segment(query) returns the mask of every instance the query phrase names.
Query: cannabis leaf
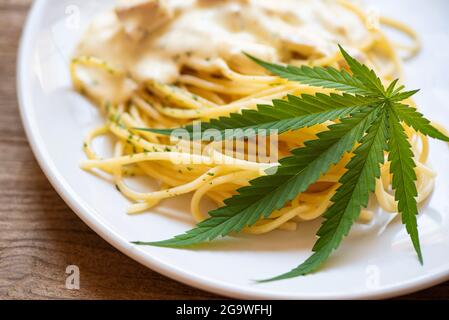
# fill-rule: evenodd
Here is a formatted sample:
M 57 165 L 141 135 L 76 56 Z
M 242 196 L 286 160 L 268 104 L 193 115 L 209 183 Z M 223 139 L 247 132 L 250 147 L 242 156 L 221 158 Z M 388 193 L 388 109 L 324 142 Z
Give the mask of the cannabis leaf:
M 413 154 L 411 147 L 404 130 L 394 109 L 389 107 L 389 124 L 391 135 L 388 143 L 389 149 L 390 173 L 393 173 L 392 187 L 395 192 L 395 198 L 398 202 L 398 210 L 401 214 L 402 220 L 406 227 L 407 231 L 410 235 L 414 247 L 421 263 L 423 262 L 418 233 L 416 216 L 418 213 L 417 203 L 415 198 L 418 194 L 415 182 L 417 178 L 414 170 L 416 166 L 413 158 Z
M 380 166 L 384 161 L 384 153 L 388 151 L 392 178 L 392 185 L 400 214 L 421 262 L 422 258 L 417 224 L 416 177 L 412 150 L 403 127 L 402 122 L 425 135 L 445 141 L 449 139 L 413 108 L 402 103 L 418 91 L 404 91 L 404 86 L 398 86 L 399 79 L 392 81 L 386 89 L 376 73 L 350 56 L 341 46 L 341 53 L 352 73 L 331 68 L 283 66 L 265 62 L 253 57 L 249 57 L 272 73 L 289 80 L 342 91 L 341 93 L 294 96 L 288 96 L 286 100 L 274 100 L 272 106 L 261 105 L 257 110 L 247 110 L 201 124 L 201 134 L 211 128 L 219 131 L 219 138 L 240 138 L 242 133 L 226 135 L 225 131 L 231 129 L 250 129 L 257 133 L 261 129 L 277 129 L 280 133 L 290 130 L 294 130 L 331 120 L 340 120 L 336 124 L 330 125 L 327 130 L 318 134 L 316 140 L 306 141 L 303 147 L 291 151 L 292 155 L 281 160 L 276 172 L 250 181 L 250 185 L 237 190 L 238 194 L 224 201 L 224 206 L 210 212 L 210 218 L 200 223 L 192 230 L 168 240 L 156 242 L 135 242 L 136 244 L 171 247 L 184 247 L 207 241 L 236 232 L 240 232 L 244 227 L 253 225 L 262 218 L 267 218 L 274 210 L 279 209 L 314 183 L 348 152 L 352 152 L 352 156 L 346 167 L 346 171 L 339 181 L 340 185 L 331 200 L 332 204 L 323 215 L 324 220 L 317 234 L 319 238 L 313 248 L 313 255 L 292 271 L 264 281 L 279 280 L 315 272 L 337 247 L 348 233 L 363 208 L 367 206 L 369 195 L 373 192 L 376 180 L 380 175 Z M 167 135 L 172 134 L 175 129 L 165 130 L 144 129 Z M 186 126 L 191 139 L 195 139 L 193 126 Z
M 349 66 L 354 78 L 359 80 L 361 82 L 374 93 L 380 96 L 385 96 L 386 91 L 379 77 L 375 73 L 374 71 L 350 56 L 340 45 L 339 47 L 342 54 Z M 394 87 L 397 81 L 395 79 L 391 88 L 395 88 Z
M 393 109 L 398 119 L 404 122 L 409 126 L 421 133 L 430 137 L 444 141 L 449 142 L 449 138 L 433 127 L 430 123 L 430 121 L 423 117 L 424 116 L 413 108 L 403 104 L 397 103 L 393 103 Z
M 228 117 L 223 117 L 199 124 L 189 125 L 184 128 L 168 129 L 157 129 L 141 128 L 139 130 L 168 135 L 186 131 L 191 139 L 196 139 L 210 140 L 211 138 L 218 139 L 226 139 L 248 137 L 274 130 L 279 134 L 289 131 L 311 126 L 331 120 L 340 119 L 347 116 L 358 109 L 375 104 L 379 100 L 373 97 L 369 98 L 342 93 L 342 95 L 333 93 L 326 95 L 318 92 L 315 96 L 306 94 L 299 96 L 288 95 L 287 100 L 273 100 L 273 106 L 265 105 L 258 105 L 257 110 L 243 110 L 241 114 L 233 113 Z
M 351 76 L 346 70 L 338 70 L 332 67 L 316 67 L 302 66 L 298 67 L 294 66 L 284 66 L 263 61 L 246 53 L 246 55 L 252 60 L 272 73 L 288 80 L 301 82 L 302 84 L 331 89 L 335 89 L 349 93 L 364 95 L 376 94 L 378 90 L 373 90 L 370 86 L 366 86 L 363 82 L 356 78 Z
M 378 118 L 368 130 L 366 135 L 362 139 L 359 146 L 357 147 L 351 160 L 345 167 L 348 171 L 341 177 L 340 181 L 341 185 L 331 200 L 333 204 L 324 215 L 325 220 L 316 235 L 320 237 L 312 249 L 315 253 L 302 264 L 298 267 L 284 274 L 261 282 L 285 279 L 307 274 L 314 271 L 328 258 L 332 251 L 338 247 L 344 236 L 347 235 L 352 225 L 359 215 L 362 208 L 367 206 L 370 193 L 374 191 L 376 179 L 380 177 L 380 166 L 384 161 L 384 153 L 387 149 L 386 141 L 388 133 L 387 131 L 388 121 L 385 108 L 383 106 Z
M 238 194 L 229 199 L 225 200 L 225 206 L 209 212 L 211 217 L 198 225 L 195 229 L 169 240 L 152 243 L 137 243 L 141 244 L 150 244 L 156 246 L 168 246 L 172 247 L 187 246 L 214 239 L 232 232 L 240 232 L 244 227 L 253 225 L 261 218 L 267 218 L 274 210 L 282 208 L 286 203 L 296 197 L 298 193 L 303 192 L 333 165 L 337 163 L 345 153 L 351 151 L 356 142 L 362 137 L 366 130 L 377 117 L 378 109 L 371 107 L 355 112 L 351 117 L 343 118 L 340 123 L 331 125 L 328 130 L 318 134 L 318 139 L 305 142 L 305 147 L 292 150 L 292 156 L 281 159 L 280 164 L 275 174 L 263 176 L 250 181 L 250 186 L 238 189 Z

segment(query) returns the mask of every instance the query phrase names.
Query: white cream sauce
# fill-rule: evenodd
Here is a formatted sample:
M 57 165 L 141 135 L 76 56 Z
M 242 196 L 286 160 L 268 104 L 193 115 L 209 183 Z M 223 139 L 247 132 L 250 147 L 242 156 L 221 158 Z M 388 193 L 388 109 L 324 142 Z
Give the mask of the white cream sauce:
M 235 70 L 243 73 L 252 74 L 260 73 L 259 68 L 241 53 L 246 52 L 265 60 L 280 62 L 286 62 L 295 57 L 306 58 L 332 55 L 337 49 L 337 42 L 351 49 L 361 43 L 369 35 L 359 18 L 332 0 L 148 0 L 121 0 L 115 11 L 104 13 L 97 17 L 88 28 L 77 49 L 76 56 L 86 55 L 98 57 L 128 74 L 137 82 L 155 80 L 167 83 L 175 82 L 186 59 L 193 57 L 210 61 L 219 58 L 223 59 Z M 113 100 L 122 100 L 127 94 L 120 90 L 121 94 Z M 113 95 L 118 90 L 110 90 L 109 95 Z

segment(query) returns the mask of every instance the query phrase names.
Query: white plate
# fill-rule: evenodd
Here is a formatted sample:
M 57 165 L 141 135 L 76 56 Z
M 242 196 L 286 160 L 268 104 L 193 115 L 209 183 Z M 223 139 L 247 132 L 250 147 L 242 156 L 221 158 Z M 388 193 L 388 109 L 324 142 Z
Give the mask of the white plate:
M 318 222 L 301 224 L 295 233 L 278 231 L 262 236 L 246 236 L 216 242 L 199 250 L 178 250 L 130 245 L 131 240 L 162 240 L 193 227 L 193 222 L 188 213 L 188 198 L 167 201 L 147 214 L 132 217 L 124 214 L 128 203 L 110 184 L 79 169 L 79 161 L 85 157 L 82 151 L 82 140 L 88 130 L 102 122 L 94 106 L 71 90 L 68 67 L 71 52 L 83 29 L 96 13 L 111 5 L 113 1 L 41 0 L 35 2 L 26 26 L 21 45 L 18 67 L 18 88 L 22 118 L 31 146 L 43 170 L 57 191 L 83 221 L 111 244 L 132 258 L 160 273 L 187 284 L 222 295 L 239 298 L 283 298 L 302 299 L 325 298 L 387 298 L 432 286 L 449 278 L 449 170 L 449 150 L 444 144 L 432 142 L 431 149 L 432 166 L 439 172 L 435 193 L 421 211 L 419 224 L 425 264 L 420 266 L 403 226 L 397 221 L 388 227 L 382 235 L 377 235 L 387 216 L 381 213 L 375 223 L 368 226 L 356 226 L 342 246 L 319 272 L 309 276 L 283 281 L 257 285 L 252 279 L 260 279 L 279 274 L 295 266 L 309 256 Z M 426 1 L 385 1 L 376 1 L 381 11 L 408 23 L 419 32 L 424 42 L 424 51 L 419 57 L 405 66 L 409 87 L 422 89 L 417 99 L 424 112 L 434 120 L 449 119 L 448 98 L 449 79 L 447 68 L 449 45 L 449 2 L 444 0 Z

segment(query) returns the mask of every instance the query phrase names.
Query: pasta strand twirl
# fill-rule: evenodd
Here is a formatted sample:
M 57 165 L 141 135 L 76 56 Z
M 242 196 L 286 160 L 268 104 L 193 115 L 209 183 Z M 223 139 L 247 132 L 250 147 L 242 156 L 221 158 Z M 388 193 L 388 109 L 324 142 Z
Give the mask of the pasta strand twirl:
M 158 12 L 161 24 L 171 20 L 170 26 L 154 31 L 151 22 L 139 26 L 142 33 L 132 33 L 123 26 L 133 17 L 129 16 L 125 22 L 111 11 L 91 27 L 79 47 L 70 69 L 74 87 L 94 101 L 106 117 L 105 124 L 88 133 L 84 145 L 87 160 L 82 162 L 81 168 L 90 171 L 98 170 L 108 174 L 121 193 L 133 202 L 128 213 L 144 212 L 164 200 L 188 193 L 192 193 L 191 208 L 193 219 L 198 222 L 208 217 L 200 208 L 205 196 L 219 205 L 251 180 L 265 174 L 265 169 L 277 165 L 234 158 L 212 144 L 202 146 L 203 153 L 189 153 L 168 138 L 152 133 L 135 130 L 136 127 L 168 128 L 180 127 L 195 120 L 208 120 L 246 109 L 255 109 L 258 104 L 270 104 L 273 99 L 284 99 L 288 94 L 300 95 L 331 91 L 280 79 L 264 73 L 241 52 L 246 51 L 262 58 L 297 65 L 346 67 L 339 52 L 327 49 L 342 43 L 359 59 L 372 67 L 388 82 L 401 75 L 401 59 L 397 51 L 407 51 L 411 57 L 419 51 L 420 45 L 415 32 L 406 25 L 385 17 L 380 17 L 379 23 L 398 30 L 411 38 L 413 45 L 401 45 L 391 42 L 381 29 L 372 28 L 368 25 L 369 17 L 364 10 L 345 0 L 339 0 L 331 5 L 328 1 L 284 1 L 290 5 L 290 16 L 279 6 L 271 6 L 269 1 L 219 1 L 202 6 L 193 0 L 184 6 L 175 1 L 167 1 L 176 14 Z M 276 229 L 295 230 L 298 222 L 319 218 L 329 206 L 350 155 L 347 155 L 313 186 L 267 218 L 243 230 L 252 234 L 262 234 Z M 423 202 L 429 195 L 434 185 L 435 173 L 427 166 L 428 150 L 427 138 L 407 127 L 407 132 L 416 157 L 417 169 L 418 202 Z M 327 128 L 328 123 L 279 135 L 278 154 L 284 156 Z M 375 197 L 385 212 L 396 212 L 397 206 L 391 191 L 391 181 L 388 161 L 381 167 L 382 174 L 376 186 Z M 133 190 L 125 180 L 131 176 L 149 177 L 160 182 L 161 190 L 146 192 Z M 94 150 L 93 141 L 101 135 L 114 136 L 115 149 L 114 156 L 103 158 Z M 308 12 L 322 24 L 302 25 L 301 6 L 310 6 Z M 204 18 L 201 26 L 194 24 L 190 19 L 197 15 Z M 362 220 L 372 219 L 372 213 L 365 209 L 360 216 Z M 173 37 L 178 42 L 176 46 L 170 42 Z M 274 32 L 266 32 L 268 25 Z M 249 156 L 246 150 L 240 155 Z

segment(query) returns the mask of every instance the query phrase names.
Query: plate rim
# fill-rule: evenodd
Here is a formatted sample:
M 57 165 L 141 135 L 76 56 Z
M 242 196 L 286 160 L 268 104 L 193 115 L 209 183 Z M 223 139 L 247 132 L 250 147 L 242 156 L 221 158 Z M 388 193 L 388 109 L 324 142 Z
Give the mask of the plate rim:
M 439 270 L 422 276 L 374 290 L 369 289 L 364 292 L 358 292 L 349 294 L 343 293 L 320 293 L 316 294 L 297 292 L 299 293 L 279 293 L 273 292 L 268 289 L 251 289 L 204 277 L 182 270 L 178 267 L 160 261 L 155 257 L 134 246 L 110 228 L 102 223 L 93 213 L 95 210 L 85 203 L 68 184 L 55 166 L 45 147 L 46 143 L 40 136 L 38 126 L 30 115 L 33 109 L 30 97 L 26 95 L 26 87 L 24 79 L 27 71 L 26 65 L 27 53 L 31 51 L 31 39 L 35 26 L 43 13 L 48 0 L 36 0 L 31 6 L 23 28 L 17 56 L 16 73 L 16 85 L 18 102 L 21 120 L 30 146 L 37 162 L 54 189 L 75 214 L 96 233 L 115 248 L 127 256 L 148 268 L 183 284 L 222 296 L 243 299 L 350 299 L 384 299 L 404 295 L 428 288 L 443 282 L 449 280 L 449 268 Z

